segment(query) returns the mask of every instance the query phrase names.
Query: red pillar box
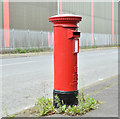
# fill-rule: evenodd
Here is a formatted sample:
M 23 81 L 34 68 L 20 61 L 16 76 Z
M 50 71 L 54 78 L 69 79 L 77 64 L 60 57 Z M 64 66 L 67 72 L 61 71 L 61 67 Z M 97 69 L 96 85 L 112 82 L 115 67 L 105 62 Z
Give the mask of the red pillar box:
M 79 51 L 79 42 L 80 32 L 77 31 L 78 26 L 77 25 L 78 22 L 81 21 L 82 18 L 81 17 L 76 15 L 72 15 L 62 14 L 63 15 L 58 15 L 50 17 L 49 20 L 49 21 L 53 23 L 54 31 L 54 82 L 53 99 L 56 94 L 57 94 L 61 101 L 62 99 L 65 105 L 73 105 L 78 103 L 77 99 L 76 97 L 78 93 L 77 86 L 78 77 L 77 70 L 77 54 Z M 56 104 L 54 101 L 54 105 L 56 108 Z

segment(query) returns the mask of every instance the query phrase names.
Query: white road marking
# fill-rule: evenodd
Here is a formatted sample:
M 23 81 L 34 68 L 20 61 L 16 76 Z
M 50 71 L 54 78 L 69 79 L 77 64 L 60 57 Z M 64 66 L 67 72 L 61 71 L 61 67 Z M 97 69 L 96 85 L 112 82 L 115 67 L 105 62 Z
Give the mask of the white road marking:
M 0 65 L 1 66 L 7 66 L 10 65 L 8 66 L 12 65 L 16 65 L 29 63 L 36 62 L 38 61 L 28 61 L 26 62 L 22 62 L 16 63 L 6 64 Z

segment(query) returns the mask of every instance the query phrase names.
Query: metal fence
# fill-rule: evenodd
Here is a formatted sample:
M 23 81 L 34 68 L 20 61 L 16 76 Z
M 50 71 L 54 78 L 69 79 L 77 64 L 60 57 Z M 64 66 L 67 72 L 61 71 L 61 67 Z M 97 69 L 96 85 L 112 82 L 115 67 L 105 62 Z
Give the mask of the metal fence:
M 110 34 L 94 34 L 94 39 L 92 42 L 92 37 L 90 33 L 81 33 L 80 40 L 80 47 L 87 47 L 98 46 L 102 47 L 100 46 L 109 46 L 107 47 L 112 46 L 117 46 L 118 42 L 118 35 L 114 35 L 114 37 Z
M 53 32 L 38 31 L 26 30 L 14 30 L 14 29 L 7 31 L 3 31 L 5 30 L 0 29 L 0 48 L 2 49 L 6 49 L 11 48 L 9 49 L 22 48 L 53 48 L 54 42 L 54 37 Z M 118 44 L 118 35 L 114 35 L 113 41 L 112 39 L 112 35 L 110 34 L 94 34 L 94 41 L 92 41 L 91 36 L 91 34 L 89 33 L 81 33 L 80 40 L 80 47 L 84 47 L 99 46 L 113 46 Z M 4 32 L 9 32 L 10 36 L 9 47 L 6 48 L 5 45 L 4 37 L 2 36 L 4 36 Z
M 26 30 L 15 30 L 13 29 L 8 31 L 4 30 L 6 31 L 1 30 L 2 34 L 2 41 L 1 39 L 2 43 L 0 44 L 0 48 L 6 49 L 9 48 L 13 49 L 18 48 L 24 48 L 22 49 L 27 48 L 52 48 L 53 46 L 53 41 L 54 37 L 53 36 L 53 32 L 36 31 Z M 5 48 L 5 41 L 3 37 L 4 32 L 9 32 L 10 36 L 9 47 Z

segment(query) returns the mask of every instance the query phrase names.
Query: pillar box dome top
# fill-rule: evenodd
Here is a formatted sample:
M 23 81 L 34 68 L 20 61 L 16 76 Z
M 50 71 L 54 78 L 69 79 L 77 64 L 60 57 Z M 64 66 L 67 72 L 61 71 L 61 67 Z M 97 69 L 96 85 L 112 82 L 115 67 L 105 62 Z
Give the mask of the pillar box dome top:
M 57 23 L 60 24 L 58 23 L 62 23 L 65 24 L 63 23 L 67 24 L 65 23 L 77 24 L 80 20 L 81 22 L 82 17 L 78 16 L 79 15 L 67 14 L 60 14 L 62 15 L 57 15 L 50 17 L 49 16 L 49 21 L 55 24 Z

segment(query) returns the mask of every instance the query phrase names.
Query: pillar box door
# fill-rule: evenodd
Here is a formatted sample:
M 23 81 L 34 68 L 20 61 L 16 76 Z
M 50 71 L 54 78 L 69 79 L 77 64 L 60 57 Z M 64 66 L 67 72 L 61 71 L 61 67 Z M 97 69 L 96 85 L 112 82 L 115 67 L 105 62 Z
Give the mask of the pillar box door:
M 78 93 L 77 85 L 78 81 L 77 66 L 77 54 L 79 51 L 79 42 L 80 32 L 76 30 L 78 29 L 77 23 L 83 19 L 79 16 L 75 15 L 61 14 L 63 15 L 58 15 L 50 17 L 49 20 L 49 21 L 53 23 L 54 31 L 54 85 L 53 96 L 55 96 L 57 94 L 61 101 L 62 100 L 66 105 L 70 105 L 77 104 L 77 99 L 76 97 Z M 54 102 L 55 107 L 56 107 L 56 103 Z

